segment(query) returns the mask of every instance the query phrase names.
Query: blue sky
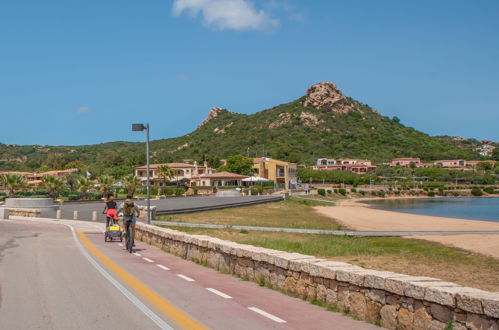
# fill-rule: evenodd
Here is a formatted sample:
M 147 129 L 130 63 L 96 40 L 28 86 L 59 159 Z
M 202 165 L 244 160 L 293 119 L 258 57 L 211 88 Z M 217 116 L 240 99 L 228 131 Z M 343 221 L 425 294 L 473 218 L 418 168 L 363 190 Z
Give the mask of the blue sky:
M 213 106 L 224 107 L 236 112 L 252 113 L 301 97 L 312 83 L 333 80 L 344 93 L 377 109 L 386 116 L 398 116 L 404 124 L 434 135 L 456 135 L 499 141 L 499 1 L 427 1 L 243 0 L 161 0 L 135 1 L 59 0 L 41 1 L 28 0 L 0 2 L 0 142 L 19 144 L 89 144 L 119 140 L 136 141 L 144 139 L 142 134 L 129 132 L 131 122 L 150 122 L 152 139 L 181 136 L 195 129 Z

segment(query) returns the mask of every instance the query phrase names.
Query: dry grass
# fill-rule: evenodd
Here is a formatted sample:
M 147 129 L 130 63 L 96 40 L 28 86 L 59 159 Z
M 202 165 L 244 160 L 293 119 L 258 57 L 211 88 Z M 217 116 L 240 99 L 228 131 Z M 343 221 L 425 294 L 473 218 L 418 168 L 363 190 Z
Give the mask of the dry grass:
M 164 216 L 160 216 L 158 220 L 198 223 L 203 223 L 229 225 L 238 225 L 295 228 L 320 229 L 342 229 L 332 218 L 318 214 L 313 208 L 313 206 L 322 205 L 332 206 L 331 205 L 304 200 L 293 200 L 243 207 L 176 215 Z
M 413 275 L 434 277 L 464 285 L 492 291 L 499 291 L 499 260 L 475 254 L 455 248 L 447 247 L 441 244 L 423 240 L 394 237 L 355 237 L 265 232 L 203 229 L 182 227 L 172 227 L 175 229 L 197 234 L 204 234 L 231 241 L 285 251 L 301 253 L 327 259 L 347 262 L 371 269 L 384 270 Z

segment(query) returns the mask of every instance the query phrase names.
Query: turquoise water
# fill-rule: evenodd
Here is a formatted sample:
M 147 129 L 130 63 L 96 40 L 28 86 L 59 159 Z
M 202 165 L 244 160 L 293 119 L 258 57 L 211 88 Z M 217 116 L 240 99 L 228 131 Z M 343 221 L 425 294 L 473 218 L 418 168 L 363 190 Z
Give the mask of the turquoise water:
M 480 220 L 499 222 L 499 197 L 491 198 L 436 198 L 383 200 L 375 200 L 366 202 L 374 208 L 386 210 L 424 215 Z

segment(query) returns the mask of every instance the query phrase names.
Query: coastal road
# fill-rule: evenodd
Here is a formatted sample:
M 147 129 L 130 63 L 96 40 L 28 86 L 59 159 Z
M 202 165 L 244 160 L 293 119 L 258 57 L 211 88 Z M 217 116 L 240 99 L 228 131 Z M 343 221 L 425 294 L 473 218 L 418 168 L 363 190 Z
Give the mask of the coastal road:
M 103 224 L 78 221 L 53 221 L 48 219 L 35 221 L 12 220 L 0 221 L 0 329 L 154 329 L 158 328 L 195 329 L 376 329 L 376 326 L 354 320 L 303 301 L 215 271 L 169 254 L 138 241 L 135 254 L 126 253 L 118 242 L 105 243 L 102 232 Z
M 238 205 L 246 203 L 264 203 L 275 199 L 280 196 L 267 195 L 265 196 L 252 196 L 230 197 L 201 196 L 193 197 L 172 197 L 164 199 L 151 200 L 151 205 L 157 207 L 158 213 L 180 213 L 195 208 L 213 208 L 234 205 Z M 92 211 L 97 211 L 98 220 L 103 222 L 106 218 L 102 211 L 104 207 L 104 201 L 100 202 L 80 202 L 63 204 L 60 208 L 63 219 L 73 219 L 73 211 L 77 210 L 79 214 L 79 219 L 86 220 L 92 220 Z M 55 218 L 56 211 L 43 211 L 41 216 L 47 218 Z M 146 201 L 135 201 L 139 205 L 146 205 Z M 120 200 L 117 205 L 121 204 Z

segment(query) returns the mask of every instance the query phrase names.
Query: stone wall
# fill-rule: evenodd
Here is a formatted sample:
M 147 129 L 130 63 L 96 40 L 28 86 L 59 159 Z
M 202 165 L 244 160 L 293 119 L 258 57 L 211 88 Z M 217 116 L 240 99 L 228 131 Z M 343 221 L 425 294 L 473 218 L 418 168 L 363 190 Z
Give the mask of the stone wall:
M 183 258 L 203 264 L 223 272 L 227 272 L 248 280 L 312 301 L 317 301 L 340 311 L 348 313 L 368 322 L 380 325 L 389 329 L 443 329 L 452 324 L 453 330 L 470 329 L 499 329 L 499 294 L 462 286 L 430 277 L 412 276 L 383 271 L 369 270 L 346 263 L 318 259 L 311 256 L 256 247 L 223 240 L 203 235 L 191 235 L 178 231 L 137 223 L 137 238 Z
M 9 215 L 12 216 L 31 217 L 40 217 L 41 212 L 42 211 L 38 209 L 26 208 L 10 208 L 9 206 L 8 211 L 9 209 Z

